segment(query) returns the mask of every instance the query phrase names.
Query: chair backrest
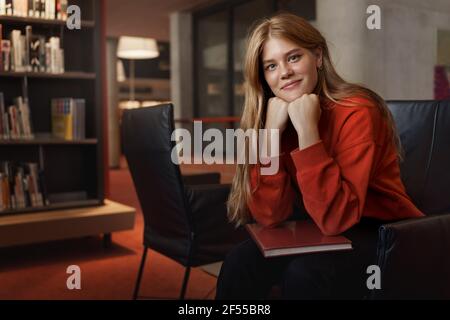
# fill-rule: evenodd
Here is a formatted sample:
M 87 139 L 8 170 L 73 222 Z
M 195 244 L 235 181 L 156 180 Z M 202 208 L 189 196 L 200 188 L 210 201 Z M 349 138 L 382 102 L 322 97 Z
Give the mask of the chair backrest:
M 400 163 L 401 175 L 406 188 L 407 192 L 417 206 L 426 214 L 436 214 L 450 212 L 450 101 L 390 101 L 386 103 L 394 118 L 404 153 L 404 161 Z
M 170 140 L 174 130 L 173 107 L 170 103 L 166 105 L 128 110 L 124 112 L 122 122 L 122 143 L 124 151 L 143 212 L 145 225 L 144 236 L 144 245 L 148 246 L 171 257 L 186 253 L 189 245 L 190 225 L 188 218 L 186 199 L 179 166 L 173 163 L 171 159 L 171 152 L 176 143 Z

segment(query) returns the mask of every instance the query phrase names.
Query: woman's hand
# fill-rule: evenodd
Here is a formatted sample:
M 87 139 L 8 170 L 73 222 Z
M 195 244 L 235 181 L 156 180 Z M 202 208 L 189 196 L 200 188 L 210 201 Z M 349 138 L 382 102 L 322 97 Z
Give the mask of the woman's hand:
M 267 107 L 266 119 L 266 123 L 265 128 L 268 129 L 280 129 L 280 137 L 282 132 L 286 129 L 289 117 L 288 112 L 288 103 L 280 98 L 275 97 L 269 99 Z
M 262 149 L 264 154 L 260 158 L 273 157 L 279 156 L 280 150 L 280 142 L 281 136 L 285 129 L 286 129 L 289 118 L 288 111 L 288 103 L 280 98 L 274 97 L 269 100 L 267 105 L 265 129 L 267 129 L 264 135 L 260 137 L 262 140 Z M 273 135 L 277 132 L 273 130 L 279 130 L 277 136 Z M 277 144 L 272 146 L 272 142 Z M 262 161 L 266 164 L 266 159 Z
M 318 130 L 318 125 L 321 115 L 321 111 L 319 97 L 314 94 L 305 94 L 299 98 L 291 102 L 288 106 L 288 113 L 292 123 L 297 132 L 299 140 L 299 149 L 302 150 L 320 141 L 320 138 Z

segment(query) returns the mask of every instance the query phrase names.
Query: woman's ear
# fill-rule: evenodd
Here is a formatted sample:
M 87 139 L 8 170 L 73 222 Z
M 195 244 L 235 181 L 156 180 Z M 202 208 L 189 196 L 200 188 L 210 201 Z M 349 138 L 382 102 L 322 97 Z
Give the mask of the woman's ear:
M 322 68 L 323 60 L 323 52 L 321 47 L 319 47 L 314 50 L 314 53 L 316 57 L 316 66 L 319 70 L 320 69 Z

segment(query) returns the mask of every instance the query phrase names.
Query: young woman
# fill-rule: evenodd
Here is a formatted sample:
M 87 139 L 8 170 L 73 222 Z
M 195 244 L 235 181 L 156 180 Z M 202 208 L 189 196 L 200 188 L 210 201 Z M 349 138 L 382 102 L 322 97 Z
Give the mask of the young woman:
M 284 13 L 262 21 L 255 27 L 249 38 L 245 62 L 246 95 L 241 129 L 279 129 L 280 137 L 279 171 L 273 175 L 260 175 L 262 163 L 239 165 L 233 184 L 228 206 L 230 220 L 241 225 L 253 220 L 265 226 L 274 226 L 288 219 L 299 218 L 299 213 L 315 222 L 324 235 L 343 234 L 352 240 L 354 249 L 350 251 L 291 256 L 265 259 L 251 239 L 240 245 L 227 256 L 218 279 L 217 299 L 266 298 L 273 284 L 281 283 L 283 297 L 289 299 L 363 298 L 366 294 L 367 267 L 375 263 L 377 228 L 384 221 L 423 216 L 410 200 L 400 179 L 399 163 L 400 149 L 392 118 L 382 98 L 369 89 L 344 81 L 336 72 L 331 61 L 326 41 L 319 31 L 302 18 Z

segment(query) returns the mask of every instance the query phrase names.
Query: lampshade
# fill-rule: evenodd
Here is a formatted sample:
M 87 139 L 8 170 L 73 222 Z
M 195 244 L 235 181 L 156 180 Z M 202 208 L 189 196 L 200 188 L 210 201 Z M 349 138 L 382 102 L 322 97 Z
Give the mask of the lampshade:
M 155 58 L 159 56 L 159 52 L 156 40 L 148 38 L 132 37 L 124 36 L 120 37 L 118 46 L 117 55 L 119 58 L 126 59 L 150 59 Z

